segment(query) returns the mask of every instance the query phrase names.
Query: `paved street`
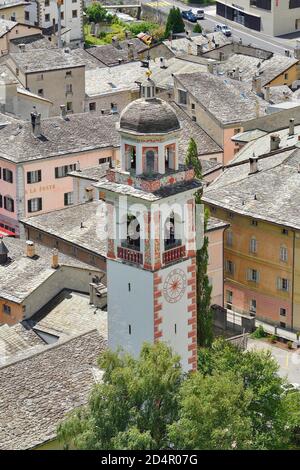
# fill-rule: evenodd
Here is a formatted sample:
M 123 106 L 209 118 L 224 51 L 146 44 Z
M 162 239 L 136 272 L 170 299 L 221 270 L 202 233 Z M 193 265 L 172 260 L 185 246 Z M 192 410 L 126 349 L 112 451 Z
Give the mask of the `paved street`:
M 248 338 L 248 345 L 247 349 L 254 349 L 261 350 L 265 349 L 270 350 L 273 356 L 277 361 L 280 367 L 279 372 L 280 376 L 287 377 L 290 383 L 296 383 L 300 384 L 300 350 L 296 351 L 298 352 L 285 350 L 259 340 Z
M 254 32 L 236 23 L 229 22 L 225 19 L 216 18 L 215 6 L 204 7 L 196 4 L 191 6 L 188 6 L 181 2 L 173 0 L 159 0 L 157 1 L 141 0 L 142 3 L 152 7 L 160 12 L 167 14 L 172 7 L 173 6 L 179 7 L 182 10 L 186 10 L 190 8 L 200 8 L 205 10 L 205 20 L 199 21 L 204 30 L 213 31 L 215 24 L 220 23 L 228 24 L 232 30 L 233 34 L 233 39 L 238 40 L 241 38 L 244 44 L 251 44 L 265 49 L 278 54 L 285 54 L 285 50 L 293 51 L 296 44 L 297 33 L 289 35 L 289 38 L 276 38 L 268 36 L 260 32 Z M 192 23 L 186 22 L 189 29 L 192 30 L 195 25 Z M 299 33 L 299 39 L 300 37 L 300 31 Z

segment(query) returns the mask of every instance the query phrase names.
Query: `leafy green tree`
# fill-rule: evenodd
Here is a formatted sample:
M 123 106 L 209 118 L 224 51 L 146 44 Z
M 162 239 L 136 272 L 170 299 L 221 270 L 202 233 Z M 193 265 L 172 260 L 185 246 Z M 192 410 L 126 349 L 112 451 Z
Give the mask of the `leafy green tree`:
M 207 274 L 208 260 L 208 238 L 205 234 L 202 246 L 196 253 L 197 277 L 197 338 L 198 346 L 203 347 L 209 347 L 213 340 L 213 327 L 211 303 L 211 297 L 212 287 L 209 282 Z M 197 145 L 194 139 L 192 137 L 189 142 L 185 164 L 194 168 L 196 178 L 202 180 L 202 170 L 201 163 L 198 157 L 198 152 Z M 210 212 L 206 209 L 204 213 L 204 233 L 206 230 Z M 200 190 L 195 195 L 195 200 L 196 204 L 201 204 L 202 191 Z
M 243 382 L 239 380 L 231 373 L 218 374 L 205 377 L 198 372 L 188 377 L 181 387 L 180 396 L 180 407 L 179 420 L 169 427 L 170 440 L 174 443 L 176 449 L 196 450 L 217 450 L 246 449 L 251 447 L 252 429 L 251 420 L 247 413 L 247 409 L 252 397 L 251 392 L 244 389 Z
M 63 444 L 79 449 L 160 449 L 168 447 L 167 426 L 176 420 L 178 415 L 178 400 L 179 388 L 183 378 L 178 356 L 172 354 L 171 350 L 163 343 L 157 343 L 152 346 L 145 344 L 142 349 L 139 359 L 135 360 L 129 355 L 107 352 L 100 358 L 99 365 L 104 371 L 103 382 L 94 387 L 88 405 L 72 413 L 66 421 L 59 427 L 58 435 Z
M 202 28 L 200 24 L 198 23 L 194 26 L 193 31 L 195 33 L 202 33 Z
M 169 12 L 169 13 L 166 24 L 165 33 L 165 38 L 169 38 L 172 33 L 180 33 L 185 31 L 185 27 L 184 22 L 181 15 L 180 9 L 176 7 L 172 7 Z
M 244 389 L 250 391 L 252 395 L 252 399 L 248 402 L 248 409 L 247 413 L 252 422 L 253 434 L 251 448 L 264 449 L 274 449 L 283 447 L 286 437 L 286 406 L 283 399 L 282 401 L 284 380 L 279 377 L 278 372 L 278 365 L 272 357 L 270 351 L 241 351 L 223 339 L 218 339 L 213 344 L 211 350 L 206 350 L 200 349 L 198 357 L 198 367 L 201 372 L 207 376 L 217 374 L 226 374 L 230 372 L 234 374 L 236 380 L 241 381 L 244 385 Z
M 88 17 L 90 22 L 98 23 L 106 20 L 110 22 L 112 18 L 112 15 L 108 14 L 107 10 L 99 3 L 98 2 L 94 2 L 86 8 L 86 13 Z

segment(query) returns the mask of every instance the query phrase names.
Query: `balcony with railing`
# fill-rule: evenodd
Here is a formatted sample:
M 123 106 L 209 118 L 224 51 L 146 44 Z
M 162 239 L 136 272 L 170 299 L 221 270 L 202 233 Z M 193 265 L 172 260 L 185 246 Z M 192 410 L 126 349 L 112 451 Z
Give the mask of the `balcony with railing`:
M 186 248 L 185 246 L 180 244 L 181 245 L 176 244 L 175 246 L 171 248 L 171 247 L 166 250 L 163 254 L 163 264 L 168 264 L 174 262 L 183 258 L 186 256 Z
M 143 256 L 141 252 L 137 250 L 132 248 L 128 248 L 124 243 L 124 245 L 117 248 L 117 257 L 125 261 L 136 264 L 143 264 Z

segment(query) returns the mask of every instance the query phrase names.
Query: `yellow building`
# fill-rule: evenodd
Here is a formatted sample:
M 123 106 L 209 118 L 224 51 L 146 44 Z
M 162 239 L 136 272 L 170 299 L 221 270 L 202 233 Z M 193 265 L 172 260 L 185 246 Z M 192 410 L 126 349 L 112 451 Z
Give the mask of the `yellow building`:
M 0 19 L 15 21 L 19 23 L 24 23 L 25 19 L 25 6 L 29 6 L 27 2 L 15 0 L 17 1 L 12 0 L 0 5 Z
M 300 214 L 299 210 L 300 196 L 300 170 L 300 150 L 288 150 L 290 151 L 270 155 L 261 159 L 253 158 L 248 161 L 242 161 L 226 169 L 220 177 L 206 189 L 203 199 L 210 208 L 212 215 L 231 223 L 225 234 L 224 263 L 224 302 L 228 309 L 246 316 L 253 316 L 265 323 L 276 326 L 278 335 L 283 330 L 300 331 Z

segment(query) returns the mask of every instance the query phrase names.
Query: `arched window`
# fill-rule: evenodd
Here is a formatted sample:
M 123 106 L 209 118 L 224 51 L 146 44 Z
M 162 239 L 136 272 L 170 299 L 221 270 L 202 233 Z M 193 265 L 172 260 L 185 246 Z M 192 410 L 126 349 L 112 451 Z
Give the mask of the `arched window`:
M 134 147 L 131 148 L 130 159 L 130 167 L 131 169 L 135 169 L 136 167 L 136 148 Z
M 166 220 L 164 228 L 164 238 L 165 250 L 167 250 L 177 246 L 180 246 L 182 242 L 181 240 L 176 238 L 176 220 L 174 212 L 172 211 L 169 216 Z
M 155 154 L 153 150 L 148 150 L 146 153 L 146 173 L 151 175 L 152 174 L 154 173 L 155 167 Z
M 252 253 L 256 253 L 257 251 L 257 241 L 255 237 L 252 237 L 250 240 L 250 252 Z
M 140 249 L 140 225 L 137 218 L 133 215 L 129 214 L 127 216 L 127 235 L 126 244 L 128 247 L 139 251 Z

